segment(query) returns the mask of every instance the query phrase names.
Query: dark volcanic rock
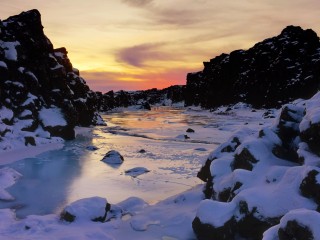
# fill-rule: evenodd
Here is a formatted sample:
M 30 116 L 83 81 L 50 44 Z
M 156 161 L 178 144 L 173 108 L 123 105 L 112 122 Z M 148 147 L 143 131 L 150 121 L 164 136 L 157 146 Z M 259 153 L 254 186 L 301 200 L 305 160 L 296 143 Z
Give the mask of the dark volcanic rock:
M 310 29 L 304 30 L 299 27 L 288 26 L 278 36 L 268 39 L 256 44 L 251 48 L 247 50 L 238 50 L 234 51 L 229 54 L 223 54 L 212 59 L 208 62 L 204 62 L 204 67 L 203 71 L 195 73 L 189 73 L 187 77 L 185 105 L 200 105 L 206 108 L 214 108 L 221 105 L 233 104 L 241 101 L 251 104 L 256 107 L 277 107 L 282 104 L 298 98 L 308 98 L 315 94 L 318 89 L 320 81 L 320 44 L 319 39 L 316 33 Z
M 77 125 L 86 126 L 97 124 L 97 94 L 89 89 L 84 80 L 79 75 L 79 71 L 73 67 L 69 59 L 65 48 L 54 49 L 52 44 L 49 39 L 45 36 L 41 22 L 41 16 L 38 10 L 31 10 L 9 18 L 0 23 L 0 105 L 2 107 L 1 111 L 13 111 L 12 119 L 1 119 L 0 124 L 22 126 L 22 128 L 15 131 L 21 131 L 22 136 L 24 131 L 30 132 L 39 131 L 46 131 L 50 133 L 45 138 L 57 136 L 66 139 L 72 139 L 75 137 L 73 128 Z M 58 116 L 53 115 L 49 118 L 59 118 L 64 119 L 65 123 L 64 125 L 59 124 L 46 127 L 39 118 L 39 111 L 44 109 L 53 112 L 59 112 Z M 39 134 L 34 134 L 34 138 L 39 137 Z
M 151 105 L 159 104 L 162 105 L 170 105 L 170 104 L 184 101 L 185 97 L 185 86 L 176 85 L 160 90 L 155 88 L 147 90 L 141 91 L 132 91 L 128 92 L 123 90 L 116 92 L 110 91 L 104 94 L 98 92 L 99 106 L 99 111 L 107 111 L 117 107 L 126 107 L 136 105 L 140 105 L 141 109 L 151 110 Z

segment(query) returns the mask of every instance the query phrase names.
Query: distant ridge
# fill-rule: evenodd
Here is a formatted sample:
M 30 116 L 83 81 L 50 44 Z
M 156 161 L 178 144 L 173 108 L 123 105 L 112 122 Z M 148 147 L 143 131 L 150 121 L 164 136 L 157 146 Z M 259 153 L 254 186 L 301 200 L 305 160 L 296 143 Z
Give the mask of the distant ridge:
M 317 34 L 311 29 L 304 30 L 300 27 L 294 26 L 288 26 L 278 36 L 270 38 L 256 44 L 251 48 L 247 50 L 238 50 L 234 51 L 229 54 L 222 54 L 212 59 L 208 62 L 204 62 L 204 68 L 201 72 L 191 73 L 187 75 L 185 98 L 186 105 L 200 105 L 205 108 L 214 108 L 221 105 L 233 104 L 239 102 L 243 102 L 251 104 L 256 107 L 278 107 L 283 104 L 298 98 L 308 98 L 315 94 L 319 89 L 320 77 L 320 43 Z

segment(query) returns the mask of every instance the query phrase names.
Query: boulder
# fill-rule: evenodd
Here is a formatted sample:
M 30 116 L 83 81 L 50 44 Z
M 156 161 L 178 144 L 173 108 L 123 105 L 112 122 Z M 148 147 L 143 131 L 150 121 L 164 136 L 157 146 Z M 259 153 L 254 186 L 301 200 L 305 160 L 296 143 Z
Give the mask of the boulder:
M 109 164 L 122 164 L 124 160 L 123 156 L 118 152 L 118 151 L 112 150 L 106 153 L 106 154 L 101 161 L 102 161 Z
M 68 222 L 81 221 L 87 221 L 104 222 L 111 207 L 111 206 L 107 201 L 105 198 L 97 197 L 93 197 L 91 198 L 86 198 L 78 200 L 65 207 L 61 214 L 61 219 Z

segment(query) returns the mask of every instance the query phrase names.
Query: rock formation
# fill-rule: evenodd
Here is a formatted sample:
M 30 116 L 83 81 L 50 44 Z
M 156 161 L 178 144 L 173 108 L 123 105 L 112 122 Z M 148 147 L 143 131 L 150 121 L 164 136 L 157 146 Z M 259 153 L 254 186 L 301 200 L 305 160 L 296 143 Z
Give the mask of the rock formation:
M 276 37 L 270 38 L 256 44 L 251 48 L 247 50 L 238 50 L 234 51 L 229 54 L 222 54 L 212 59 L 208 62 L 204 62 L 204 69 L 199 72 L 187 74 L 186 94 L 185 105 L 200 105 L 205 108 L 214 108 L 221 105 L 236 104 L 234 103 L 243 102 L 251 104 L 255 107 L 278 107 L 283 104 L 298 98 L 309 98 L 315 94 L 319 88 L 320 80 L 320 43 L 317 34 L 311 29 L 304 30 L 299 27 L 292 26 L 288 26 Z
M 238 131 L 227 141 L 210 154 L 207 160 L 198 174 L 199 178 L 206 182 L 204 192 L 207 199 L 203 201 L 198 209 L 196 217 L 193 222 L 193 227 L 198 239 L 234 239 L 239 236 L 245 239 L 318 239 L 320 235 L 313 229 L 318 229 L 309 218 L 320 219 L 320 193 L 320 146 L 320 91 L 309 100 L 301 100 L 291 104 L 284 105 L 273 126 L 258 130 L 244 129 Z
M 101 122 L 100 116 L 96 113 L 97 99 L 96 93 L 90 90 L 83 78 L 79 77 L 79 71 L 73 67 L 69 59 L 65 48 L 54 49 L 52 44 L 43 31 L 40 13 L 36 10 L 30 10 L 0 22 L 0 149 L 5 150 L 12 148 L 9 142 L 19 139 L 26 145 L 35 145 L 41 142 L 51 141 L 60 137 L 64 139 L 74 139 L 74 126 L 87 126 Z

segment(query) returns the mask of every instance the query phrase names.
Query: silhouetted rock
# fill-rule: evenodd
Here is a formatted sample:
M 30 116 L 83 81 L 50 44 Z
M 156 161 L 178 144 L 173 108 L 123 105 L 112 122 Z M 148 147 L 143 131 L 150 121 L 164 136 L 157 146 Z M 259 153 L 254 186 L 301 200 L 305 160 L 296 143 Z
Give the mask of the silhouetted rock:
M 1 116 L 4 111 L 12 111 L 12 118 L 1 118 L 0 125 L 11 125 L 15 125 L 15 131 L 21 134 L 35 137 L 35 144 L 40 135 L 47 139 L 51 137 L 61 137 L 65 139 L 73 139 L 75 135 L 73 130 L 75 126 L 88 126 L 96 123 L 100 119 L 97 113 L 97 94 L 90 90 L 83 78 L 79 77 L 79 71 L 73 67 L 67 55 L 67 50 L 63 48 L 54 49 L 52 44 L 49 39 L 45 36 L 41 22 L 41 16 L 38 10 L 32 10 L 10 17 L 6 20 L 0 22 L 0 96 Z M 40 110 L 46 109 L 48 114 L 53 114 L 47 118 L 59 118 L 55 125 L 46 126 L 40 118 Z M 44 131 L 50 134 L 38 134 Z M 59 124 L 64 120 L 63 124 Z M 36 134 L 29 134 L 33 132 Z M 27 141 L 31 144 L 30 140 Z
M 277 107 L 292 100 L 299 98 L 309 98 L 317 92 L 320 81 L 320 44 L 319 39 L 316 33 L 310 29 L 304 30 L 299 27 L 292 26 L 288 26 L 276 37 L 270 38 L 256 44 L 251 48 L 247 50 L 238 50 L 234 51 L 229 54 L 222 54 L 212 59 L 208 62 L 204 62 L 204 67 L 203 71 L 188 74 L 186 87 L 185 100 L 186 105 L 200 105 L 206 108 L 213 108 L 222 105 L 234 104 L 238 102 L 243 102 L 251 104 L 256 107 Z
M 140 108 L 150 110 L 152 105 L 161 105 L 165 106 L 184 101 L 185 97 L 185 86 L 174 85 L 176 86 L 171 86 L 167 88 L 159 90 L 155 88 L 147 90 L 139 91 L 123 91 L 123 90 L 116 92 L 110 91 L 104 94 L 98 92 L 97 94 L 99 99 L 98 103 L 100 111 L 107 111 L 119 107 L 125 107 L 137 105 L 142 107 Z

